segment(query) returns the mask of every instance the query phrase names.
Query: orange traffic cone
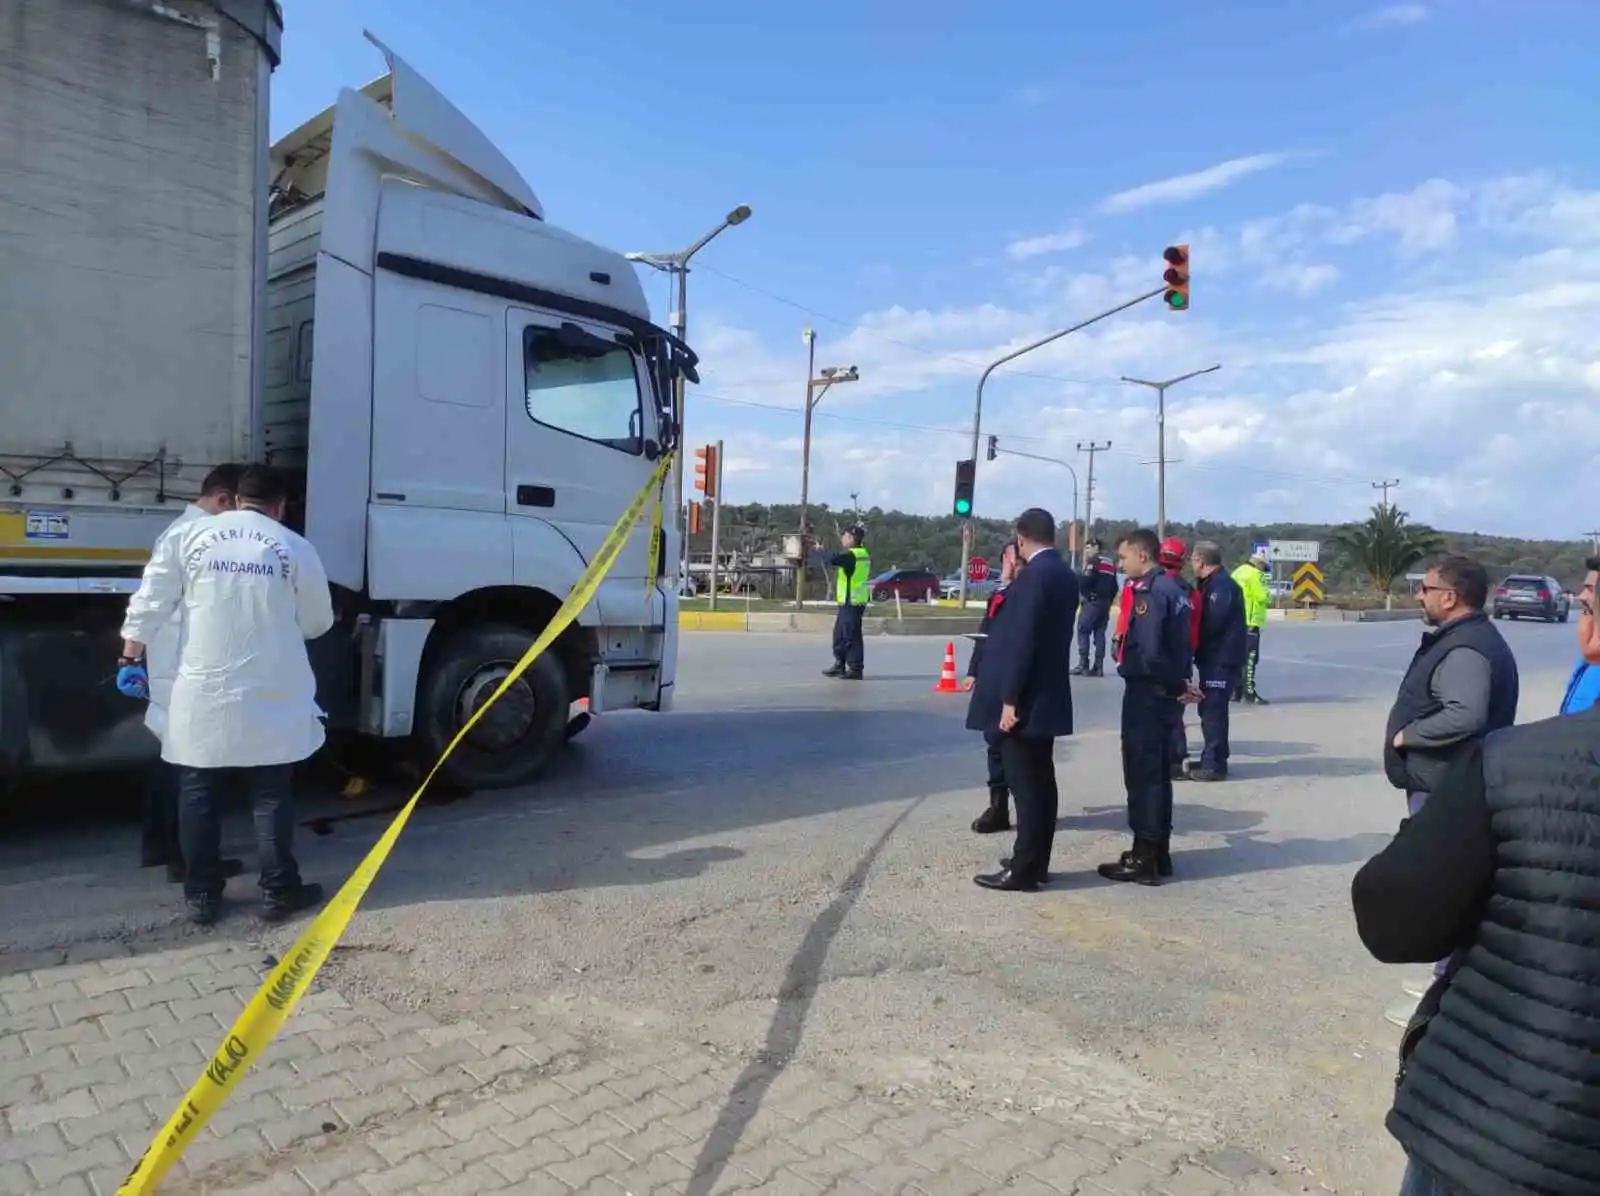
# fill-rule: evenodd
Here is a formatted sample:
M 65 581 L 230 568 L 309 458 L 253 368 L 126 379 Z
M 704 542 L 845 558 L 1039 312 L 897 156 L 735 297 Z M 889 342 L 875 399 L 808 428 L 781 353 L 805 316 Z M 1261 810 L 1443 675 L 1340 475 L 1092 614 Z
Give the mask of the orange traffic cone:
M 934 688 L 934 692 L 946 693 L 961 692 L 956 670 L 955 652 L 953 642 L 948 642 L 939 681 Z

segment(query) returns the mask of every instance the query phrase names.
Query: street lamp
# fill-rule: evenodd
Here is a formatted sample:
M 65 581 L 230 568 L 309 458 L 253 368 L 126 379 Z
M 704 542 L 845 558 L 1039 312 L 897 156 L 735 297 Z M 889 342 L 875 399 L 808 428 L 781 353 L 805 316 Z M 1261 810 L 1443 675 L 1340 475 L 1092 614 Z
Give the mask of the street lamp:
M 740 205 L 728 213 L 722 222 L 683 251 L 661 254 L 634 252 L 625 255 L 627 260 L 647 265 L 676 279 L 675 309 L 671 314 L 671 332 L 681 341 L 686 341 L 686 279 L 691 258 L 725 230 L 743 223 L 752 215 L 752 209 L 747 205 Z M 673 467 L 675 503 L 674 525 L 679 532 L 680 542 L 686 553 L 687 539 L 683 525 L 684 511 L 684 494 L 681 451 L 675 455 Z M 678 424 L 678 444 L 680 451 L 684 442 L 685 386 L 681 372 L 674 380 L 674 407 Z
M 1153 389 L 1158 393 L 1158 490 L 1157 535 L 1163 539 L 1165 535 L 1165 488 L 1166 470 L 1165 437 L 1165 394 L 1167 389 L 1189 379 L 1220 370 L 1222 364 L 1218 364 L 1162 381 L 1153 381 L 1123 376 L 1120 381 Z
M 858 366 L 829 366 L 818 370 L 815 366 L 816 333 L 810 328 L 805 328 L 801 337 L 808 350 L 807 379 L 804 402 L 803 421 L 802 472 L 799 520 L 799 549 L 796 571 L 795 603 L 797 611 L 803 607 L 803 588 L 807 560 L 809 480 L 813 410 L 832 385 L 857 382 L 859 378 Z

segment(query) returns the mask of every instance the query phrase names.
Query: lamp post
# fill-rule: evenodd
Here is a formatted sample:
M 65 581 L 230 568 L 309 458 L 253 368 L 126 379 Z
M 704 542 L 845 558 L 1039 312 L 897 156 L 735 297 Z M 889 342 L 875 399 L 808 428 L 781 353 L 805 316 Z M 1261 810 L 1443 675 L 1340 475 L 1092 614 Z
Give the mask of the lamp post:
M 626 259 L 660 270 L 675 279 L 675 309 L 671 314 L 671 332 L 681 341 L 686 341 L 686 281 L 690 259 L 726 229 L 743 223 L 753 213 L 749 205 L 740 205 L 728 213 L 721 223 L 685 249 L 672 253 L 661 254 L 637 252 L 625 254 Z M 686 554 L 687 538 L 684 526 L 684 491 L 681 447 L 684 443 L 685 385 L 683 377 L 680 373 L 674 380 L 674 408 L 678 424 L 678 452 L 675 456 L 673 467 L 675 504 L 674 525 L 679 534 L 679 543 Z
M 802 471 L 799 518 L 798 557 L 796 566 L 795 605 L 797 610 L 803 609 L 803 590 L 808 551 L 809 530 L 808 525 L 809 481 L 813 411 L 833 384 L 853 383 L 859 380 L 859 370 L 854 364 L 846 367 L 831 366 L 818 370 L 815 365 L 816 333 L 807 327 L 801 335 L 808 351 L 807 372 L 803 418 Z
M 1165 393 L 1169 388 L 1189 379 L 1220 370 L 1222 364 L 1218 364 L 1162 381 L 1152 381 L 1125 376 L 1120 379 L 1126 383 L 1142 386 L 1156 390 L 1158 397 L 1158 456 L 1157 461 L 1158 475 L 1157 484 L 1158 488 L 1157 537 L 1165 538 L 1165 488 L 1166 472 L 1165 433 Z

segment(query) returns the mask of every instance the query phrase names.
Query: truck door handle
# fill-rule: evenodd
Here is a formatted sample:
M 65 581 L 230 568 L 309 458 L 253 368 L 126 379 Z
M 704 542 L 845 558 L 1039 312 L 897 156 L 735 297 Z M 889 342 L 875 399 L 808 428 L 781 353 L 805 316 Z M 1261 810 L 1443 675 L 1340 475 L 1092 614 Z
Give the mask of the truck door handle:
M 516 489 L 516 501 L 519 506 L 549 508 L 555 505 L 555 491 L 552 487 L 535 485 L 519 484 Z

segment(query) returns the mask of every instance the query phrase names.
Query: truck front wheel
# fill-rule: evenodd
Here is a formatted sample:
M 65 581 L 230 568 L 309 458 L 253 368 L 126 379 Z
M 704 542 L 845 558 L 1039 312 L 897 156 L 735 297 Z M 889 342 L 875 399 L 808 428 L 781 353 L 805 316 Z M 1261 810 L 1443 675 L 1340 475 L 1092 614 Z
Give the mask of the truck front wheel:
M 506 788 L 532 781 L 564 742 L 569 702 L 565 672 L 553 649 L 541 654 L 462 740 L 441 769 L 438 779 L 454 787 L 470 789 Z M 536 638 L 537 633 L 512 625 L 494 624 L 455 630 L 432 652 L 420 687 L 415 732 L 424 768 L 430 767 L 477 709 L 488 700 Z

